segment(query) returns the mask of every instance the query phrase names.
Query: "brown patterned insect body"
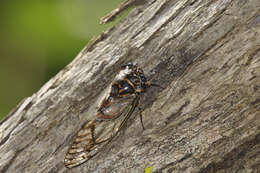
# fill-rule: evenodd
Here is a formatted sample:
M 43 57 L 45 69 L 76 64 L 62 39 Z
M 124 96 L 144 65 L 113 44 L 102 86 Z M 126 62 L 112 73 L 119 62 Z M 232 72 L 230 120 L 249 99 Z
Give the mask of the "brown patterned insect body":
M 95 119 L 87 123 L 78 133 L 74 141 L 68 151 L 65 157 L 64 161 L 65 167 L 71 168 L 76 166 L 88 160 L 97 154 L 108 143 L 115 137 L 125 124 L 139 103 L 140 93 L 145 92 L 146 88 L 152 85 L 147 81 L 142 69 L 131 63 L 127 63 L 129 64 L 121 66 L 120 73 L 116 76 L 114 81 L 111 85 L 108 93 L 103 100 L 99 108 Z M 141 120 L 142 123 L 142 117 Z

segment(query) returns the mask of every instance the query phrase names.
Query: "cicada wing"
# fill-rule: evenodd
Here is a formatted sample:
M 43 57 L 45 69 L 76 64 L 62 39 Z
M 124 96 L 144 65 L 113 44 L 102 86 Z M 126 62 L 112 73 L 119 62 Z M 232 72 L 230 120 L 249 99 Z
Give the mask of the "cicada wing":
M 65 157 L 64 162 L 64 163 L 66 167 L 71 168 L 80 164 L 86 161 L 91 158 L 92 154 L 91 156 L 90 151 L 94 150 L 95 145 L 92 137 L 92 132 L 96 125 L 96 121 L 92 121 L 87 124 L 78 132 L 76 137 L 69 149 Z
M 64 163 L 66 167 L 71 168 L 79 165 L 85 162 L 94 156 L 99 152 L 115 137 L 125 124 L 133 112 L 139 101 L 139 97 L 135 97 L 130 104 L 122 109 L 117 113 L 121 115 L 117 118 L 110 121 L 103 121 L 93 120 L 88 123 L 78 132 L 76 137 L 69 149 L 64 159 Z
M 95 120 L 93 120 L 86 124 L 77 134 L 75 139 L 67 152 L 66 157 L 65 155 L 64 163 L 67 168 L 71 168 L 79 165 L 85 162 L 97 154 L 106 143 L 112 135 L 112 122 L 99 122 Z
M 120 112 L 119 110 L 118 115 L 114 116 L 118 118 L 115 119 L 110 120 L 112 121 L 105 121 L 102 126 L 97 126 L 96 132 L 98 140 L 99 139 L 105 139 L 103 140 L 99 140 L 102 141 L 106 140 L 106 142 L 110 142 L 118 133 L 123 127 L 134 111 L 139 102 L 139 96 L 134 96 L 136 97 L 133 97 L 127 106 L 123 103 L 121 102 L 127 101 L 125 102 L 129 101 L 129 99 L 121 100 L 119 105 L 121 105 Z M 126 106 L 121 106 L 124 105 Z
M 123 116 L 121 116 L 119 122 L 118 120 L 116 124 L 115 122 L 113 129 L 114 127 L 113 136 L 108 140 L 111 141 L 113 137 L 115 137 L 122 128 L 123 128 L 127 121 L 130 117 L 134 111 L 136 107 L 139 103 L 139 101 L 140 97 L 138 96 L 136 96 L 134 100 L 132 102 L 131 106 L 127 107 Z

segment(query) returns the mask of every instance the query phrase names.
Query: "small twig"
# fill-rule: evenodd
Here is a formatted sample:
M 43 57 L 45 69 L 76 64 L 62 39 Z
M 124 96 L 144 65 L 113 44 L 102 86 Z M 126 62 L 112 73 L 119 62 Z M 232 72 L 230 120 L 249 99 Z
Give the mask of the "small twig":
M 109 13 L 109 14 L 105 16 L 100 19 L 100 24 L 105 24 L 111 21 L 112 21 L 118 16 L 125 10 L 132 6 L 136 5 L 139 1 L 143 1 L 141 0 L 127 0 L 123 2 L 119 5 L 120 6 Z

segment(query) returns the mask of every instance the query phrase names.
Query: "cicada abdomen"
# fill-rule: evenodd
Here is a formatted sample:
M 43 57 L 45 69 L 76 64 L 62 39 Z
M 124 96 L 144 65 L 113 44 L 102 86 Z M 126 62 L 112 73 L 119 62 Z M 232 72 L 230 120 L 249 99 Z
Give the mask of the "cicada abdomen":
M 64 161 L 66 167 L 71 168 L 81 164 L 88 160 L 94 156 L 104 148 L 104 146 L 108 143 L 115 137 L 125 124 L 138 105 L 140 97 L 140 93 L 145 92 L 145 90 L 149 85 L 143 73 L 142 69 L 131 63 L 120 67 L 120 72 L 110 86 L 110 90 L 105 96 L 97 112 L 96 118 L 85 125 L 82 128 L 77 134 L 77 135 L 66 155 Z

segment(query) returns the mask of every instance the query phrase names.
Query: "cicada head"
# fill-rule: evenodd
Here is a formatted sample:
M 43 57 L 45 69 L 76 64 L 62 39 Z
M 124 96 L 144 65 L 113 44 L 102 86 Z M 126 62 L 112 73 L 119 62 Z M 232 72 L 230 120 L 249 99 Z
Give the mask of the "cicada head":
M 128 62 L 130 63 L 121 66 L 120 69 L 119 77 L 122 77 L 119 79 L 124 79 L 126 76 L 131 74 L 136 73 L 138 68 L 136 63 Z
M 147 80 L 142 69 L 139 67 L 138 67 L 137 63 L 128 62 L 130 63 L 121 66 L 119 75 L 121 78 L 122 79 L 127 79 L 134 87 L 137 93 L 142 92 L 144 92 L 147 87 Z

